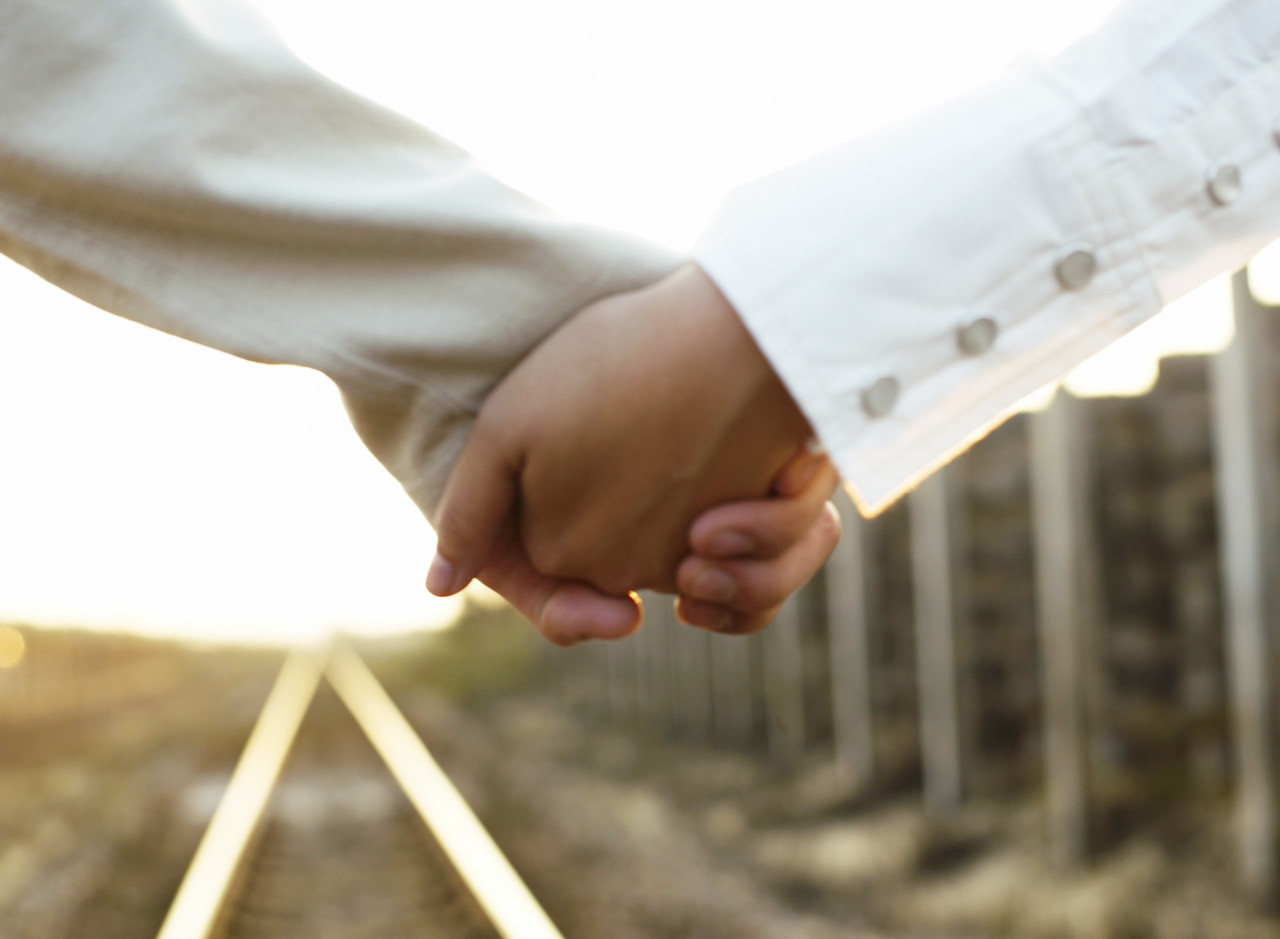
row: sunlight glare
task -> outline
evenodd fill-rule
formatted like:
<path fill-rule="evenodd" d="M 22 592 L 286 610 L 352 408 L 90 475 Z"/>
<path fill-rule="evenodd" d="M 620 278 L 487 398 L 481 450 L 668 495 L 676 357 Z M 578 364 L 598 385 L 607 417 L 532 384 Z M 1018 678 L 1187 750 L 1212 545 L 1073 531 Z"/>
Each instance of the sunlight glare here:
<path fill-rule="evenodd" d="M 1250 287 L 1254 295 L 1261 303 L 1273 306 L 1280 306 L 1280 240 L 1259 254 L 1249 266 Z"/>
<path fill-rule="evenodd" d="M 1228 346 L 1234 334 L 1230 277 L 1224 276 L 1212 281 L 1185 297 L 1171 304 L 1160 313 L 1074 370 L 1065 382 L 1067 389 L 1079 397 L 1118 396 L 1133 396 L 1145 394 L 1153 388 L 1158 378 L 1160 358 L 1174 355 L 1205 354 L 1217 352 Z"/>
<path fill-rule="evenodd" d="M 16 668 L 22 661 L 26 652 L 26 644 L 25 639 L 20 631 L 13 627 L 7 626 L 0 626 L 0 670 L 6 670 Z"/>
<path fill-rule="evenodd" d="M 0 264 L 0 492 L 0 620 L 102 627 L 215 638 L 302 641 L 333 629 L 399 630 L 446 622 L 460 606 L 430 598 L 421 585 L 435 538 L 402 491 L 359 445 L 327 380 L 302 370 L 251 365 L 103 315 L 6 262 Z M 994 79 L 1026 50 L 1050 55 L 1101 21 L 1115 0 L 1082 0 L 1069 4 L 998 0 L 759 4 L 688 0 L 603 4 L 590 0 L 432 2 L 428 0 L 261 0 L 261 8 L 300 55 L 335 79 L 469 147 L 492 171 L 564 212 L 687 249 L 733 186 Z M 1199 326 L 1214 344 L 1222 334 L 1213 311 Z M 1116 361 L 1093 371 L 1140 374 L 1143 367 Z M 1132 343 L 1162 342 L 1154 325 Z"/>

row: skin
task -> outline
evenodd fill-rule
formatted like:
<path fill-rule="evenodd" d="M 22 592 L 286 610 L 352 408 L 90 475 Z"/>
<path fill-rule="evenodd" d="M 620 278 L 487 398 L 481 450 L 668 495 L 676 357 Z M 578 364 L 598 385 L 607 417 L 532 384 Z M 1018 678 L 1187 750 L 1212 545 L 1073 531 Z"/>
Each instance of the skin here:
<path fill-rule="evenodd" d="M 476 576 L 513 602 L 553 643 L 625 636 L 640 624 L 639 604 L 628 592 L 645 588 L 682 595 L 677 609 L 688 623 L 727 632 L 748 632 L 763 626 L 779 603 L 813 574 L 834 546 L 839 523 L 825 501 L 837 481 L 829 462 L 805 448 L 813 431 L 725 298 L 700 269 L 691 264 L 648 288 L 596 302 L 583 310 L 526 357 L 486 401 L 446 488 L 438 518 L 439 548 L 427 584 L 434 594 L 451 595 Z"/>
<path fill-rule="evenodd" d="M 834 467 L 823 458 L 809 458 L 808 481 L 797 484 L 785 478 L 776 481 L 774 498 L 727 503 L 703 513 L 690 529 L 691 553 L 677 567 L 678 598 L 675 611 L 683 622 L 713 631 L 739 635 L 759 631 L 771 621 L 783 602 L 816 573 L 835 547 L 841 532 L 838 510 L 827 500 L 839 481 Z M 800 459 L 787 472 L 806 464 Z"/>

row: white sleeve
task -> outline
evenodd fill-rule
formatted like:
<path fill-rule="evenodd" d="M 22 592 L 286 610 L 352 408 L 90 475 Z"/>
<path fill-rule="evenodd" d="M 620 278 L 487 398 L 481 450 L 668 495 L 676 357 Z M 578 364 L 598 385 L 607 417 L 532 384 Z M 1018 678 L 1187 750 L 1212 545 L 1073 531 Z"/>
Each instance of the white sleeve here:
<path fill-rule="evenodd" d="M 990 87 L 746 186 L 732 194 L 694 254 L 727 295 L 805 412 L 866 511 L 876 511 L 999 422 L 1028 397 L 1201 283 L 1243 264 L 1280 234 L 1280 8 L 1276 0 L 1128 0 L 1101 30 L 1050 62 L 1010 74 Z"/>
<path fill-rule="evenodd" d="M 305 365 L 324 371 L 340 386 L 359 434 L 425 511 L 431 511 L 483 397 L 526 351 L 586 302 L 660 278 L 679 262 L 667 252 L 627 237 L 568 222 L 502 185 L 448 141 L 324 79 L 292 56 L 253 9 L 235 0 L 0 0 L 0 251 L 96 305 L 168 332 L 256 361 Z"/>

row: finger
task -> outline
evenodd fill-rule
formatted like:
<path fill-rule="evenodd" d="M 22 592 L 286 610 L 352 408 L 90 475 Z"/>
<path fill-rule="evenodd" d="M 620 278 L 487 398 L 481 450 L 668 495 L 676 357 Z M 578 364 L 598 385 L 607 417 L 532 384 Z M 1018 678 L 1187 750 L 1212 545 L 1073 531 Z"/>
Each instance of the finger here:
<path fill-rule="evenodd" d="M 759 631 L 769 624 L 777 614 L 779 607 L 748 613 L 738 612 L 722 606 L 682 596 L 677 598 L 675 608 L 677 617 L 686 624 L 714 632 L 729 635 L 744 635 Z"/>
<path fill-rule="evenodd" d="M 479 573 L 480 579 L 507 600 L 535 626 L 541 634 L 554 644 L 567 647 L 589 639 L 617 639 L 633 633 L 641 625 L 643 608 L 635 594 L 616 596 L 602 593 L 589 585 L 549 577 L 538 572 L 529 561 L 518 541 L 512 538 L 502 544 L 493 559 Z"/>
<path fill-rule="evenodd" d="M 505 529 L 513 524 L 512 512 L 518 493 L 519 457 L 510 451 L 505 439 L 492 432 L 482 417 L 475 425 L 451 473 L 441 500 L 436 520 L 437 550 L 427 577 L 427 589 L 436 596 L 450 596 L 460 591 L 480 572 Z"/>
<path fill-rule="evenodd" d="M 775 494 L 785 497 L 794 496 L 805 489 L 824 464 L 829 464 L 825 451 L 816 438 L 811 438 L 779 473 L 773 483 L 772 490 Z"/>
<path fill-rule="evenodd" d="M 817 572 L 830 555 L 838 540 L 840 531 L 839 517 L 833 505 L 826 503 L 811 527 L 793 546 L 776 557 L 768 559 L 709 559 L 696 555 L 685 558 L 677 568 L 677 583 L 681 597 L 718 605 L 742 613 L 756 613 L 779 605 Z"/>
<path fill-rule="evenodd" d="M 698 517 L 690 530 L 690 544 L 694 553 L 708 559 L 731 558 L 775 558 L 792 548 L 818 523 L 826 501 L 838 484 L 839 478 L 834 466 L 822 458 L 814 464 L 815 472 L 805 488 L 792 497 L 737 501 L 714 507 Z"/>

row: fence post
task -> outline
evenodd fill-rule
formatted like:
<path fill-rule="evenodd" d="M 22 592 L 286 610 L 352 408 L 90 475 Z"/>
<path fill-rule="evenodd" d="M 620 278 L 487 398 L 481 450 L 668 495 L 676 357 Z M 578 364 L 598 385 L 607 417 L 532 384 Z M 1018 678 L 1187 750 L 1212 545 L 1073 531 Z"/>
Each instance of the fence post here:
<path fill-rule="evenodd" d="M 709 658 L 708 633 L 701 629 L 680 623 L 674 615 L 671 597 L 664 597 L 659 599 L 664 605 L 663 619 L 670 633 L 671 664 L 673 679 L 673 709 L 678 719 L 680 731 L 693 740 L 705 740 L 710 736 L 711 716 L 711 678 Z"/>
<path fill-rule="evenodd" d="M 963 782 L 957 640 L 960 607 L 956 590 L 959 556 L 958 521 L 950 469 L 943 468 L 921 483 L 909 498 L 920 725 L 925 807 L 936 814 L 957 808 L 961 801 Z"/>
<path fill-rule="evenodd" d="M 708 636 L 711 662 L 712 703 L 713 727 L 715 738 L 720 743 L 742 747 L 750 742 L 756 726 L 756 708 L 753 690 L 751 662 L 752 643 L 747 637 L 727 636 Z"/>
<path fill-rule="evenodd" d="M 669 598 L 646 592 L 643 596 L 645 608 L 645 622 L 636 637 L 639 641 L 637 672 L 639 678 L 638 701 L 638 714 L 654 734 L 663 735 L 668 732 L 672 713 L 671 698 L 671 667 L 668 651 L 670 631 L 663 615 L 663 605 Z"/>
<path fill-rule="evenodd" d="M 805 728 L 801 626 L 796 596 L 792 596 L 783 606 L 774 620 L 762 634 L 767 736 L 770 757 L 779 764 L 788 765 L 796 762 L 803 753 L 805 738 Z"/>
<path fill-rule="evenodd" d="M 630 719 L 634 713 L 635 691 L 633 684 L 635 674 L 632 660 L 637 653 L 634 639 L 604 643 L 606 684 L 605 697 L 611 719 L 620 723 Z"/>
<path fill-rule="evenodd" d="M 1260 896 L 1271 896 L 1277 884 L 1276 853 L 1276 767 L 1273 741 L 1275 698 L 1273 687 L 1275 645 L 1268 632 L 1277 627 L 1278 527 L 1276 505 L 1276 408 L 1273 399 L 1276 388 L 1269 371 L 1272 354 L 1270 318 L 1275 308 L 1262 307 L 1252 295 L 1246 271 L 1234 277 L 1235 339 L 1229 347 L 1213 359 L 1210 372 L 1214 412 L 1215 449 L 1223 589 L 1227 627 L 1227 656 L 1236 743 L 1238 847 L 1242 874 L 1248 888 Z"/>
<path fill-rule="evenodd" d="M 652 706 L 649 700 L 650 677 L 647 665 L 648 655 L 648 637 L 643 623 L 639 632 L 623 640 L 628 648 L 630 659 L 632 700 L 630 708 L 630 712 L 637 726 L 641 725 L 650 719 Z"/>
<path fill-rule="evenodd" d="M 833 727 L 836 768 L 842 782 L 852 790 L 867 788 L 875 772 L 874 735 L 871 676 L 869 600 L 866 550 L 867 526 L 848 497 L 841 493 L 836 500 L 842 520 L 841 539 L 826 567 L 825 585 Z"/>
<path fill-rule="evenodd" d="M 1060 391 L 1046 411 L 1031 416 L 1029 429 L 1031 461 L 1036 582 L 1041 657 L 1046 804 L 1051 855 L 1058 864 L 1066 866 L 1082 863 L 1089 850 L 1089 738 L 1085 720 L 1090 661 L 1088 635 L 1098 611 L 1098 596 L 1089 519 L 1087 442 L 1081 432 L 1081 402 Z"/>

